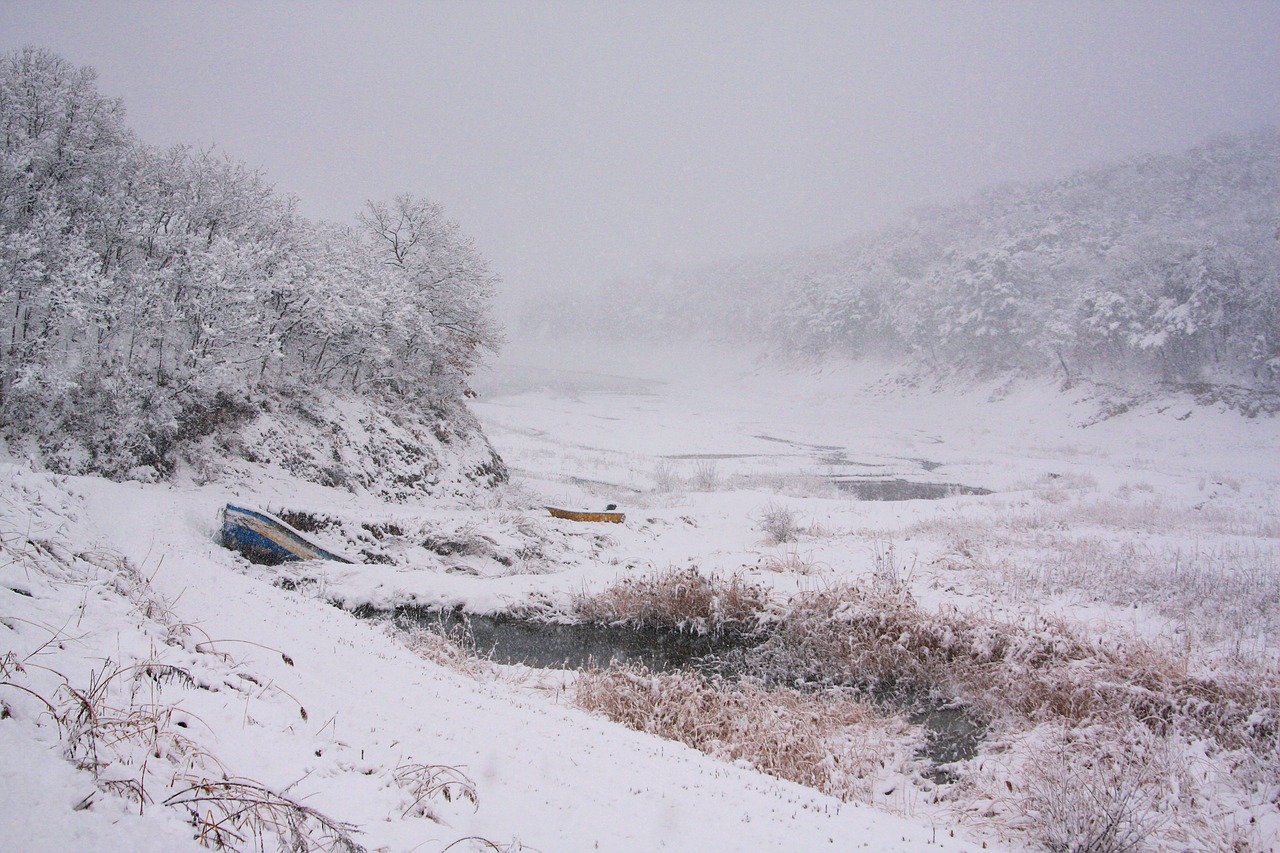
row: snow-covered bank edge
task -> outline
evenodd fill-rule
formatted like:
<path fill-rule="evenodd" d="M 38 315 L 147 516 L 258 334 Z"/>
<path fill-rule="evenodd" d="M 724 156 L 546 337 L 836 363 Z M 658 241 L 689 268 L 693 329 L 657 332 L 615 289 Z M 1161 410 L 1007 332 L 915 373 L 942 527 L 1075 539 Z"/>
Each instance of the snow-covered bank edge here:
<path fill-rule="evenodd" d="M 183 808 L 165 806 L 197 777 L 221 782 L 223 774 L 359 830 L 355 842 L 369 849 L 440 849 L 473 835 L 513 849 L 564 850 L 740 849 L 810 849 L 857 840 L 883 850 L 912 850 L 936 840 L 940 849 L 976 849 L 950 840 L 949 831 L 852 806 L 621 728 L 501 683 L 469 680 L 416 658 L 390 637 L 319 600 L 269 586 L 211 541 L 205 492 L 46 475 L 5 464 L 3 611 L 6 652 L 4 737 L 32 768 L 5 774 L 0 821 L 7 840 L 24 850 L 194 849 Z M 54 722 L 53 713 L 95 684 L 101 687 L 101 707 L 125 718 L 147 713 L 149 722 L 123 736 L 79 735 Z M 478 800 L 433 798 L 426 807 L 436 820 L 415 814 L 415 795 L 397 782 L 397 769 L 420 765 L 453 767 L 473 781 Z M 73 742 L 94 743 L 97 775 L 118 793 L 96 793 L 93 772 L 64 770 Z M 118 589 L 121 576 L 130 577 L 157 605 L 140 604 Z M 39 798 L 29 795 L 30 779 L 44 782 Z"/>
<path fill-rule="evenodd" d="M 331 606 L 461 605 L 478 612 L 564 608 L 575 596 L 668 571 L 745 579 L 783 603 L 803 593 L 896 580 L 921 607 L 907 616 L 924 647 L 950 630 L 966 649 L 982 647 L 967 626 L 1047 626 L 1052 647 L 1059 618 L 1107 649 L 1136 639 L 1187 643 L 1178 666 L 1194 670 L 1269 653 L 1278 638 L 1268 591 L 1275 585 L 1276 424 L 1202 406 L 1183 411 L 1138 408 L 1083 428 L 1073 416 L 1081 410 L 1057 388 L 1022 384 L 1002 393 L 876 387 L 874 380 L 757 372 L 743 380 L 739 364 L 717 376 L 690 376 L 662 385 L 560 374 L 563 387 L 484 398 L 475 405 L 495 448 L 513 463 L 517 482 L 473 500 L 446 499 L 415 507 L 301 480 L 278 467 L 259 466 L 219 481 L 145 484 L 51 477 L 11 464 L 15 486 L 6 515 L 13 530 L 41 527 L 71 555 L 99 552 L 125 558 L 177 612 L 263 685 L 232 710 L 209 710 L 206 690 L 189 699 L 176 681 L 159 687 L 217 725 L 217 756 L 229 769 L 341 821 L 358 824 L 392 850 L 426 843 L 422 826 L 394 811 L 396 769 L 405 763 L 456 768 L 475 783 L 481 810 L 471 815 L 464 797 L 430 841 L 441 846 L 468 831 L 506 845 L 513 837 L 536 849 L 637 849 L 647 844 L 794 849 L 786 821 L 801 819 L 798 838 L 825 841 L 805 815 L 749 808 L 752 824 L 765 820 L 761 842 L 746 833 L 744 814 L 721 803 L 707 812 L 719 827 L 685 825 L 707 795 L 703 777 L 725 780 L 717 798 L 757 786 L 831 810 L 837 802 L 612 726 L 567 708 L 571 683 L 530 676 L 513 685 L 502 672 L 476 679 L 436 669 L 409 653 L 399 641 Z M 1264 848 L 1276 835 L 1266 765 L 1224 767 L 1231 751 L 1194 751 L 1135 730 L 1094 726 L 1084 741 L 1050 722 L 995 742 L 977 760 L 984 784 L 938 801 L 906 773 L 870 789 L 875 800 L 948 837 L 957 822 L 1025 844 L 1027 821 L 1061 829 L 1083 813 L 1031 816 L 1036 768 L 1085 766 L 1100 747 L 1169 761 L 1128 760 L 1108 766 L 1147 795 L 1180 778 L 1179 796 L 1221 811 L 1228 832 L 1192 817 L 1189 803 L 1167 800 L 1131 814 L 1169 843 L 1218 837 Z M 217 509 L 231 501 L 299 517 L 322 543 L 362 555 L 366 564 L 255 568 L 214 544 Z M 858 501 L 829 487 L 829 467 L 867 476 L 941 478 L 993 488 L 991 495 L 889 503 Z M 623 495 L 627 523 L 595 527 L 550 519 L 541 505 L 602 506 Z M 607 832 L 578 809 L 615 809 L 633 790 L 648 792 L 635 822 Z M 119 616 L 74 653 L 133 667 L 114 652 L 131 617 Z M 85 587 L 73 584 L 52 597 L 67 616 L 43 622 L 94 624 L 93 609 L 78 613 Z M 1107 766 L 1089 775 L 1055 774 L 1084 792 L 1106 785 Z M 826 824 L 837 843 L 857 838 L 862 822 Z M 663 822 L 675 792 L 693 791 L 698 804 L 678 804 L 676 823 Z M 18 616 L 35 598 L 0 590 Z M 1223 602 L 1248 603 L 1248 620 L 1232 619 Z M 701 769 L 691 774 L 664 766 L 675 755 Z M 773 510 L 793 516 L 788 529 L 767 526 Z M 578 828 L 565 828 L 539 812 L 547 802 L 557 816 Z M 1162 782 L 1146 772 L 1162 767 L 1176 771 Z M 361 748 L 373 763 L 348 761 Z M 642 713 L 629 722 L 652 732 Z"/>

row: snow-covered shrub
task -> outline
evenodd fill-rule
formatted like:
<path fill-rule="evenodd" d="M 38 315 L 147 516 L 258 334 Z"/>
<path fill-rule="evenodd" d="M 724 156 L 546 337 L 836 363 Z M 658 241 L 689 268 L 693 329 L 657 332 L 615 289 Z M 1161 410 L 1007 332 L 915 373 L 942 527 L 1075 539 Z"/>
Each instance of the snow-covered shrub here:
<path fill-rule="evenodd" d="M 770 503 L 760 511 L 758 521 L 759 527 L 765 534 L 770 544 L 778 545 L 797 541 L 801 532 L 801 526 L 797 515 L 789 508 L 776 504 Z"/>
<path fill-rule="evenodd" d="M 1157 732 L 1139 721 L 1098 721 L 1070 727 L 1055 721 L 1001 736 L 997 747 L 962 765 L 960 782 L 943 796 L 957 803 L 970 818 L 982 814 L 982 824 L 1008 840 L 1031 842 L 1038 848 L 1053 851 L 1164 851 L 1199 850 L 1224 853 L 1265 848 L 1263 820 L 1242 820 L 1226 802 L 1256 814 L 1257 790 L 1238 778 L 1237 756 L 1218 754 L 1174 732 Z"/>
<path fill-rule="evenodd" d="M 829 567 L 816 562 L 810 557 L 801 554 L 795 550 L 787 550 L 780 553 L 770 554 L 761 559 L 760 566 L 767 571 L 805 575 L 813 574 L 822 571 L 829 571 Z"/>
<path fill-rule="evenodd" d="M 674 465 L 665 460 L 659 460 L 654 466 L 652 475 L 655 490 L 662 493 L 669 493 L 677 490 L 683 485 L 683 481 Z"/>
<path fill-rule="evenodd" d="M 1065 853 L 1124 853 L 1144 849 L 1153 835 L 1162 828 L 1181 819 L 1190 822 L 1195 786 L 1188 761 L 1160 736 L 1143 727 L 1098 724 L 1079 728 L 1051 727 L 1046 735 L 1034 740 L 1034 752 L 1026 756 L 1020 783 L 1015 789 L 1014 805 L 1020 819 L 1020 827 L 1048 849 Z"/>
<path fill-rule="evenodd" d="M 755 626 L 768 605 L 768 593 L 764 588 L 747 582 L 737 575 L 727 578 L 701 574 L 695 566 L 684 569 L 670 568 L 651 577 L 626 579 L 599 593 L 578 595 L 573 599 L 572 612 L 575 617 L 590 622 L 675 630 L 699 634 L 719 633 L 738 630 L 748 630 Z"/>
<path fill-rule="evenodd" d="M 711 492 L 715 491 L 720 487 L 721 477 L 717 463 L 713 460 L 699 460 L 695 465 L 693 474 L 690 483 L 696 491 Z"/>

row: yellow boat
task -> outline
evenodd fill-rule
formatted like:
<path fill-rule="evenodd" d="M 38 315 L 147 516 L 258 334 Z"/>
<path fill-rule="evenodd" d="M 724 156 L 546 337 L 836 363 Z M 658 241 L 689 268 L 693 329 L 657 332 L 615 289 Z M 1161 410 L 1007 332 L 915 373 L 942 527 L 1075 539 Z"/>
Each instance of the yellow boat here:
<path fill-rule="evenodd" d="M 569 510 L 547 506 L 545 507 L 553 517 L 580 522 L 601 522 L 620 523 L 624 521 L 625 517 L 624 513 L 612 511 L 583 511 Z"/>

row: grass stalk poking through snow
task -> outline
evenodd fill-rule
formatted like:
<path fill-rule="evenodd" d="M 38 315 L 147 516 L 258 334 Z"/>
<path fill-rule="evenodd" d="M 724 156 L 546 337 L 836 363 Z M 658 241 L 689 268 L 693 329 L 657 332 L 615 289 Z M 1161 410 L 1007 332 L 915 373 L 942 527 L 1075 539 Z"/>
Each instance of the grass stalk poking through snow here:
<path fill-rule="evenodd" d="M 478 808 L 478 794 L 474 781 L 458 768 L 444 765 L 429 765 L 417 763 L 399 765 L 391 775 L 396 785 L 409 792 L 413 799 L 409 806 L 402 812 L 402 817 L 411 814 L 436 819 L 427 802 L 438 795 L 450 803 L 456 798 L 467 800 Z"/>
<path fill-rule="evenodd" d="M 280 849 L 301 853 L 363 853 L 364 848 L 352 838 L 357 827 L 334 819 L 250 780 L 235 779 L 213 780 L 200 778 L 167 798 L 163 804 L 174 807 L 185 807 L 202 845 L 217 850 L 266 850 L 268 840 L 278 840 Z"/>

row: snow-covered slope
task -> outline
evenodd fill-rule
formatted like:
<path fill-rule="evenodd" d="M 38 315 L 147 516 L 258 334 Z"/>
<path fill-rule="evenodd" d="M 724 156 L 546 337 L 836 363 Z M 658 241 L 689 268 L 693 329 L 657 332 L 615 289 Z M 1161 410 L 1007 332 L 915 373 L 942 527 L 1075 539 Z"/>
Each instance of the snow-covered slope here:
<path fill-rule="evenodd" d="M 280 467 L 236 464 L 215 478 L 147 484 L 48 475 L 11 456 L 0 470 L 0 695 L 6 718 L 0 721 L 0 833 L 6 850 L 192 850 L 191 803 L 209 840 L 230 793 L 253 792 L 340 847 L 344 834 L 369 850 L 418 850 L 469 849 L 604 850 L 970 850 L 1028 843 L 999 799 L 934 802 L 905 769 L 890 768 L 872 796 L 896 813 L 835 799 L 574 709 L 567 676 L 510 668 L 481 668 L 475 678 L 424 660 L 382 629 L 332 605 L 461 604 L 478 611 L 562 607 L 573 595 L 674 566 L 743 577 L 775 596 L 871 580 L 886 569 L 885 548 L 917 600 L 929 606 L 1023 619 L 1036 612 L 1088 626 L 1095 636 L 1197 642 L 1191 668 L 1274 652 L 1275 512 L 1280 491 L 1280 429 L 1275 422 L 1166 399 L 1097 421 L 1100 403 L 1037 386 L 991 387 L 963 394 L 902 389 L 867 374 L 748 374 L 731 361 L 703 374 L 639 375 L 619 358 L 608 371 L 505 369 L 475 408 L 513 474 L 513 484 L 476 498 L 387 503 L 374 490 L 311 483 Z M 252 566 L 214 542 L 219 507 L 229 501 L 308 515 L 322 544 L 366 555 L 365 565 Z M 1246 569 L 1262 599 L 1246 624 L 1171 608 L 1182 589 L 1152 568 L 1174 554 L 1255 554 Z M 1169 583 L 1169 602 L 1127 593 L 1107 577 L 1018 574 L 1070 543 L 1075 547 L 1131 546 L 1153 558 L 1126 563 L 1142 583 Z M 993 495 L 904 502 L 862 502 L 832 486 L 829 474 L 985 486 Z M 1274 805 L 1226 771 L 1210 788 L 1246 849 L 1275 843 Z M 629 520 L 603 529 L 548 519 L 542 503 L 595 506 L 621 502 Z M 761 527 L 769 506 L 791 509 L 802 524 L 794 542 L 773 545 Z M 449 783 L 450 796 L 419 797 L 430 780 Z M 1205 779 L 1220 766 L 1204 756 Z"/>
<path fill-rule="evenodd" d="M 481 683 L 417 658 L 390 636 L 317 598 L 281 589 L 214 542 L 216 511 L 224 500 L 284 500 L 277 477 L 235 487 L 147 485 L 34 473 L 10 461 L 0 477 L 4 564 L 0 574 L 0 635 L 4 653 L 4 768 L 0 775 L 0 835 L 7 850 L 195 850 L 184 804 L 200 780 L 240 779 L 353 827 L 350 838 L 370 850 L 440 850 L 475 835 L 511 850 L 807 850 L 859 845 L 878 850 L 915 850 L 937 839 L 938 849 L 977 849 L 951 839 L 946 829 L 838 801 L 567 708 L 554 692 L 531 691 L 499 681 Z M 471 779 L 477 799 L 434 797 L 424 804 L 435 819 L 415 815 L 415 791 L 396 782 L 397 772 L 445 764 Z M 291 499 L 350 509 L 340 494 L 299 483 Z M 100 762 L 99 773 L 118 793 L 100 792 L 88 770 L 76 771 L 66 757 L 72 746 L 81 765 Z M 95 728 L 77 718 L 82 695 L 95 704 Z M 493 849 L 473 840 L 451 849 Z M 407 570 L 382 566 L 388 576 Z"/>

